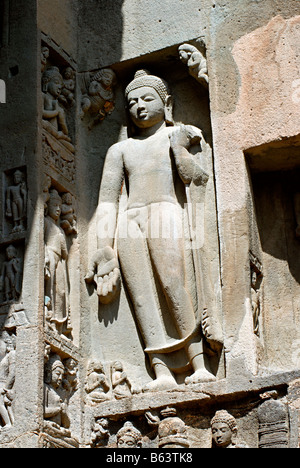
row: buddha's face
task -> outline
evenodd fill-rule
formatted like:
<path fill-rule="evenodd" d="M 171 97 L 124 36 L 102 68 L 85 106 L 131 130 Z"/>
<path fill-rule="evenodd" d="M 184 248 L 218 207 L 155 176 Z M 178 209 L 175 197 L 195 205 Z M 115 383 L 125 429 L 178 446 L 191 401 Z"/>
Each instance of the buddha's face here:
<path fill-rule="evenodd" d="M 233 435 L 231 430 L 227 424 L 222 422 L 218 423 L 213 424 L 212 429 L 212 436 L 214 441 L 216 445 L 217 446 L 221 448 L 225 448 L 229 446 L 232 442 L 232 437 Z"/>
<path fill-rule="evenodd" d="M 152 127 L 164 121 L 165 117 L 165 105 L 156 90 L 150 87 L 145 87 L 130 91 L 128 95 L 128 106 L 130 115 L 133 122 L 137 127 L 143 129 Z"/>
<path fill-rule="evenodd" d="M 118 444 L 118 448 L 126 449 L 130 449 L 138 447 L 135 439 L 131 434 L 125 434 L 119 439 Z"/>

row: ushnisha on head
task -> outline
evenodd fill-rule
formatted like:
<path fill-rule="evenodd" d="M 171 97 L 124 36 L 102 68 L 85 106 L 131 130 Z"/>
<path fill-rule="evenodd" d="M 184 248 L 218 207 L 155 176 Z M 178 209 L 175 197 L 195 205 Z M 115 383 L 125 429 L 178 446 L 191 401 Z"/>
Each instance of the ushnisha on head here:
<path fill-rule="evenodd" d="M 152 94 L 160 102 L 156 102 L 157 111 L 161 108 L 162 115 L 167 125 L 174 125 L 172 113 L 173 109 L 173 104 L 168 85 L 165 80 L 157 76 L 153 75 L 147 70 L 141 69 L 135 73 L 134 79 L 129 83 L 125 91 L 125 95 L 131 118 L 136 125 L 139 126 L 136 122 L 130 111 L 131 107 L 133 101 L 144 97 L 143 92 Z"/>
<path fill-rule="evenodd" d="M 117 442 L 118 448 L 128 448 L 126 449 L 135 448 L 141 448 L 142 444 L 142 435 L 140 431 L 134 427 L 132 423 L 130 422 L 126 422 L 122 428 L 121 428 L 117 434 Z"/>

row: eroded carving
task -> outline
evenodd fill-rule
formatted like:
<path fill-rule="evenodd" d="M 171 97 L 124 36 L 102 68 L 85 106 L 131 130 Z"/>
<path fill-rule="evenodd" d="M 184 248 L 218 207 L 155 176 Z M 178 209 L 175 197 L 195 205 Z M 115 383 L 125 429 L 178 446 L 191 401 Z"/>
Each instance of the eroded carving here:
<path fill-rule="evenodd" d="M 62 204 L 61 209 L 60 224 L 66 235 L 73 235 L 77 234 L 76 219 L 75 210 L 73 204 L 73 199 L 72 195 L 68 192 L 62 194 Z"/>
<path fill-rule="evenodd" d="M 108 428 L 109 424 L 108 420 L 104 418 L 99 418 L 101 419 L 96 419 L 92 428 L 91 443 L 91 447 L 94 448 L 99 448 L 104 447 L 107 445 L 110 435 L 109 429 Z"/>
<path fill-rule="evenodd" d="M 85 114 L 89 113 L 93 119 L 90 127 L 104 120 L 106 116 L 111 114 L 115 107 L 115 93 L 114 89 L 116 85 L 117 81 L 116 75 L 112 69 L 108 68 L 101 70 L 94 74 L 88 72 L 83 75 L 81 88 L 82 92 L 81 107 L 81 118 L 85 117 Z"/>
<path fill-rule="evenodd" d="M 1 352 L 4 347 L 5 350 L 1 357 L 0 368 L 0 412 L 2 427 L 10 427 L 14 424 L 13 404 L 15 393 L 14 391 L 15 377 L 16 343 L 16 338 L 15 334 L 2 331 L 1 342 Z"/>
<path fill-rule="evenodd" d="M 194 78 L 201 84 L 206 87 L 208 87 L 208 77 L 207 60 L 205 54 L 205 47 L 202 43 L 202 47 L 197 48 L 193 45 L 189 44 L 184 44 L 179 47 L 179 55 L 182 62 L 188 66 L 190 75 Z"/>
<path fill-rule="evenodd" d="M 283 402 L 277 400 L 278 394 L 273 392 L 273 393 L 261 395 L 263 402 L 258 409 L 259 429 L 258 433 L 259 439 L 259 448 L 289 448 L 289 435 L 287 407 Z"/>
<path fill-rule="evenodd" d="M 250 259 L 251 281 L 251 298 L 253 318 L 253 324 L 254 334 L 260 337 L 261 333 L 261 328 L 260 324 L 261 320 L 262 296 L 262 292 L 261 288 L 263 279 L 262 266 L 258 259 L 250 252 Z"/>
<path fill-rule="evenodd" d="M 215 380 L 215 377 L 207 367 L 204 358 L 203 342 L 201 338 L 202 310 L 195 310 L 187 281 L 185 241 L 181 234 L 183 214 L 176 197 L 173 179 L 174 168 L 184 187 L 194 183 L 205 188 L 209 177 L 189 151 L 192 145 L 199 144 L 203 136 L 198 128 L 187 126 L 168 126 L 172 120 L 172 101 L 166 82 L 144 70 L 140 70 L 125 90 L 129 112 L 136 136 L 113 146 L 107 154 L 100 192 L 98 211 L 98 250 L 92 259 L 86 282 L 96 282 L 100 302 L 114 300 L 118 288 L 119 262 L 134 308 L 135 318 L 144 341 L 145 352 L 149 355 L 155 374 L 155 380 L 144 387 L 144 391 L 174 388 L 177 384 L 172 370 L 177 368 L 172 353 L 181 350 L 185 350 L 189 364 L 195 373 L 186 379 L 186 385 Z M 212 349 L 217 350 L 222 346 L 222 329 L 212 310 L 206 312 L 203 332 Z M 153 280 L 153 275 L 160 286 L 168 307 L 168 317 L 164 319 L 173 329 L 173 339 L 166 331 L 162 322 Z M 127 211 L 118 219 L 118 233 L 115 229 L 117 206 L 125 173 L 129 189 Z M 162 234 L 159 226 L 162 219 L 168 221 L 169 235 Z M 112 227 L 109 233 L 101 231 L 103 225 Z M 186 191 L 187 200 L 192 201 L 187 186 Z M 118 249 L 113 249 L 116 236 Z M 152 234 L 153 225 L 157 227 Z"/>
<path fill-rule="evenodd" d="M 74 70 L 70 67 L 68 67 L 64 70 L 63 75 L 63 86 L 61 94 L 59 98 L 60 102 L 62 102 L 64 105 L 71 106 L 75 103 L 75 92 L 76 78 L 76 74 Z"/>

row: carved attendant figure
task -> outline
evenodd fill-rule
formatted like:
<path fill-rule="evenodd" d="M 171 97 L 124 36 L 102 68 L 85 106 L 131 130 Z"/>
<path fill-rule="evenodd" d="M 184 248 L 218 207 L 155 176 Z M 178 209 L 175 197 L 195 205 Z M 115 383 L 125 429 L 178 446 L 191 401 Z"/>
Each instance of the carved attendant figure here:
<path fill-rule="evenodd" d="M 45 239 L 46 257 L 45 261 L 46 269 L 45 287 L 46 297 L 50 298 L 52 305 L 52 310 L 53 314 L 51 322 L 55 323 L 58 333 L 66 333 L 66 329 L 65 324 L 67 324 L 69 312 L 69 290 L 67 268 L 68 253 L 64 231 L 59 225 L 59 220 L 61 212 L 62 200 L 56 190 L 51 190 L 48 205 L 48 212 L 45 221 Z"/>
<path fill-rule="evenodd" d="M 4 291 L 4 301 L 17 300 L 21 293 L 22 262 L 18 255 L 16 248 L 11 244 L 6 250 L 6 260 L 3 264 L 1 272 L 0 281 L 0 291 Z"/>
<path fill-rule="evenodd" d="M 67 404 L 63 400 L 61 393 L 61 386 L 65 372 L 65 368 L 59 356 L 54 354 L 49 360 L 46 366 L 45 391 L 44 400 L 44 418 L 52 423 L 57 429 L 61 427 L 69 429 L 70 423 L 67 413 Z"/>
<path fill-rule="evenodd" d="M 182 230 L 182 210 L 176 195 L 174 180 L 179 177 L 182 184 L 188 184 L 196 180 L 198 185 L 205 185 L 208 179 L 207 175 L 196 162 L 189 149 L 193 142 L 199 142 L 201 138 L 201 130 L 188 126 L 169 127 L 172 120 L 171 111 L 171 97 L 166 83 L 161 79 L 141 69 L 125 90 L 130 117 L 136 133 L 135 137 L 112 146 L 107 154 L 100 192 L 98 211 L 98 250 L 92 260 L 86 281 L 96 281 L 100 300 L 114 293 L 118 283 L 118 256 L 124 279 L 134 306 L 135 318 L 144 341 L 145 351 L 149 354 L 156 378 L 143 390 L 157 390 L 166 389 L 177 385 L 165 355 L 176 350 L 185 350 L 194 373 L 185 383 L 196 383 L 216 379 L 205 366 L 203 352 L 203 342 L 199 337 L 200 331 L 188 286 L 185 267 L 185 255 L 184 238 L 179 234 Z M 157 278 L 166 300 L 170 318 L 177 332 L 177 339 L 166 336 L 153 283 L 153 275 Z M 127 211 L 120 216 L 117 233 L 116 226 L 119 196 L 124 178 L 126 179 L 129 193 Z M 170 221 L 168 237 L 150 232 L 153 225 L 163 219 Z M 110 232 L 103 233 L 100 228 L 107 223 L 111 227 Z M 132 234 L 123 235 L 129 223 Z M 118 252 L 113 251 L 115 237 L 117 237 Z"/>
<path fill-rule="evenodd" d="M 12 218 L 14 224 L 13 233 L 17 232 L 21 232 L 25 230 L 24 221 L 26 217 L 27 201 L 27 190 L 26 185 L 24 181 L 24 174 L 18 170 L 14 172 L 13 178 L 14 180 L 14 185 L 8 187 L 6 194 L 6 215 L 8 218 Z"/>

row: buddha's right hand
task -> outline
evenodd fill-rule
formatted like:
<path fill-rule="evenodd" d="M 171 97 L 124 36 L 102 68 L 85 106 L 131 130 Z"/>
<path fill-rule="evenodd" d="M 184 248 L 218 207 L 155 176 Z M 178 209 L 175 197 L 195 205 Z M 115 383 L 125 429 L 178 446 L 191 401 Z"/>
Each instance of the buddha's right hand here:
<path fill-rule="evenodd" d="M 90 283 L 95 282 L 100 302 L 104 304 L 108 304 L 114 299 L 120 288 L 120 271 L 117 256 L 114 250 L 110 247 L 106 247 L 98 250 L 93 256 L 89 267 L 89 271 L 85 278 L 86 283 Z"/>

